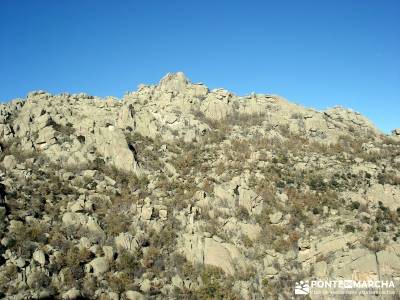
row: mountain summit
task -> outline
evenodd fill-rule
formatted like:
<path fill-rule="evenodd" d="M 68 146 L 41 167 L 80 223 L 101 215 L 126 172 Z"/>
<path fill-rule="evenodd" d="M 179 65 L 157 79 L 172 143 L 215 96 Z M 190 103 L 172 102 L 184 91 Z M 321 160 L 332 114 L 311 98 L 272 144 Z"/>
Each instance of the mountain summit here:
<path fill-rule="evenodd" d="M 69 94 L 51 95 L 43 91 L 31 92 L 25 100 L 17 100 L 0 107 L 0 115 L 3 121 L 0 125 L 1 137 L 6 141 L 18 137 L 21 143 L 21 149 L 28 151 L 39 151 L 48 155 L 55 161 L 71 164 L 87 163 L 96 158 L 90 149 L 96 149 L 106 162 L 126 171 L 135 171 L 137 167 L 128 144 L 124 139 L 124 132 L 131 131 L 153 139 L 158 136 L 167 141 L 182 139 L 187 142 L 200 141 L 205 133 L 212 130 L 209 123 L 232 119 L 238 120 L 246 118 L 259 124 L 242 128 L 264 136 L 274 136 L 280 139 L 286 139 L 275 129 L 285 127 L 291 133 L 326 144 L 335 143 L 340 136 L 345 135 L 369 136 L 378 138 L 380 134 L 369 120 L 357 113 L 341 108 L 335 108 L 322 112 L 295 105 L 278 96 L 255 94 L 245 97 L 239 97 L 223 89 L 210 90 L 202 84 L 192 84 L 182 72 L 168 74 L 161 79 L 158 85 L 152 86 L 141 85 L 138 91 L 128 94 L 121 101 L 113 98 L 102 99 L 84 94 Z M 72 133 L 69 137 L 73 143 L 60 143 L 57 128 L 66 128 Z M 86 139 L 84 143 L 76 142 L 78 137 Z"/>
<path fill-rule="evenodd" d="M 169 73 L 166 75 L 161 79 L 159 84 L 160 88 L 166 91 L 179 91 L 183 89 L 188 85 L 189 81 L 186 77 L 183 72 L 178 72 L 176 73 Z"/>

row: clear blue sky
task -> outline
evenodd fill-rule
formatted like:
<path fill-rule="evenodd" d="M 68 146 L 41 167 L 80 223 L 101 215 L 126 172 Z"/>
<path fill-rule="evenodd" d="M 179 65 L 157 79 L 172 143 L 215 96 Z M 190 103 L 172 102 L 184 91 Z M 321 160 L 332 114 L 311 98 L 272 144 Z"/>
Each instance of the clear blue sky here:
<path fill-rule="evenodd" d="M 126 91 L 134 91 L 139 83 L 156 83 L 167 72 L 183 71 L 193 82 L 203 82 L 211 88 L 224 87 L 242 96 L 251 92 L 279 94 L 297 103 L 321 109 L 338 104 L 352 108 L 366 115 L 381 129 L 387 132 L 400 125 L 400 0 L 348 0 L 238 1 L 230 0 L 134 1 L 70 0 L 66 1 L 44 0 L 0 0 L 0 101 L 25 96 L 28 91 L 42 89 L 52 93 L 81 91 L 100 96 L 113 95 L 119 97 Z"/>

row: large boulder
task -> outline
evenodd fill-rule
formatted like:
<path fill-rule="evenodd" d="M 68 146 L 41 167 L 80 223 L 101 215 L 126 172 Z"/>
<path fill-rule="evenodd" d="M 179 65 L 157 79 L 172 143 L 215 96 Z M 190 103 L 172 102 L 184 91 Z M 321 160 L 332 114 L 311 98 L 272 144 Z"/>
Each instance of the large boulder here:
<path fill-rule="evenodd" d="M 160 90 L 164 92 L 168 92 L 177 93 L 184 92 L 189 83 L 188 79 L 185 76 L 182 72 L 178 72 L 176 73 L 169 73 L 164 76 L 160 81 L 159 86 L 158 86 Z"/>
<path fill-rule="evenodd" d="M 10 125 L 8 124 L 1 124 L 0 122 L 0 138 L 5 141 L 8 141 L 13 138 L 13 131 Z"/>
<path fill-rule="evenodd" d="M 98 223 L 96 219 L 92 216 L 88 216 L 82 213 L 74 212 L 67 212 L 63 214 L 62 221 L 64 226 L 72 228 L 75 230 L 83 229 L 88 231 L 91 233 L 91 237 L 98 239 L 101 239 L 105 237 L 105 233 L 104 232 Z"/>
<path fill-rule="evenodd" d="M 97 276 L 101 275 L 109 270 L 109 261 L 104 257 L 98 257 L 94 259 L 89 263 L 89 271 L 90 269 L 92 270 L 94 275 Z"/>
<path fill-rule="evenodd" d="M 400 257 L 398 252 L 400 249 L 399 244 L 393 243 L 384 250 L 379 251 L 375 253 L 367 249 L 359 248 L 353 249 L 339 256 L 340 255 L 333 256 L 333 259 L 328 268 L 328 275 L 333 277 L 350 278 L 354 280 L 386 280 L 395 278 L 400 275 Z"/>
<path fill-rule="evenodd" d="M 257 214 L 261 213 L 262 207 L 262 199 L 253 191 L 252 190 L 245 187 L 239 187 L 237 191 L 238 193 L 238 201 L 239 205 L 246 208 L 250 214 Z"/>
<path fill-rule="evenodd" d="M 181 250 L 188 260 L 194 263 L 200 263 L 221 268 L 226 273 L 232 275 L 238 270 L 244 267 L 244 258 L 236 246 L 229 243 L 224 243 L 212 238 L 205 238 L 198 234 L 183 234 L 181 239 L 182 245 Z"/>
<path fill-rule="evenodd" d="M 39 135 L 36 141 L 36 146 L 40 148 L 41 149 L 45 148 L 47 146 L 55 144 L 57 142 L 56 138 L 57 134 L 55 130 L 52 127 L 48 126 L 49 127 L 45 127 L 39 131 Z"/>
<path fill-rule="evenodd" d="M 134 155 L 127 142 L 125 137 L 121 129 L 111 126 L 97 128 L 95 132 L 96 147 L 99 152 L 104 158 L 118 169 L 130 172 L 136 172 L 138 169 L 138 165 L 135 160 Z"/>
<path fill-rule="evenodd" d="M 62 221 L 64 225 L 64 226 L 69 227 L 78 228 L 87 222 L 87 218 L 84 214 L 80 213 L 71 212 L 67 212 L 63 214 Z"/>
<path fill-rule="evenodd" d="M 397 210 L 400 206 L 400 187 L 389 185 L 375 184 L 367 189 L 366 194 L 366 199 L 373 205 L 377 206 L 380 201 L 383 205 L 393 211 Z"/>
<path fill-rule="evenodd" d="M 129 251 L 129 252 L 133 253 L 138 249 L 139 245 L 134 236 L 127 232 L 123 233 L 120 233 L 115 239 L 115 244 L 117 248 L 117 249 Z"/>
<path fill-rule="evenodd" d="M 233 261 L 229 251 L 222 243 L 219 243 L 210 238 L 206 238 L 204 244 L 204 264 L 218 267 L 228 274 L 234 274 L 235 270 Z"/>
<path fill-rule="evenodd" d="M 233 108 L 230 104 L 230 99 L 232 95 L 228 92 L 224 90 L 218 90 L 213 93 L 208 94 L 207 97 L 201 104 L 200 110 L 204 113 L 205 116 L 211 119 L 218 120 L 224 119 L 233 112 Z"/>
<path fill-rule="evenodd" d="M 318 240 L 306 241 L 299 241 L 299 245 L 301 249 L 298 256 L 300 262 L 304 262 L 315 261 L 318 256 L 322 256 L 326 257 L 333 253 L 340 251 L 348 246 L 353 244 L 358 241 L 358 236 L 353 233 L 348 233 L 343 235 L 328 236 Z"/>
<path fill-rule="evenodd" d="M 74 288 L 72 288 L 64 293 L 63 292 L 62 299 L 67 300 L 71 300 L 78 299 L 81 295 L 80 291 L 78 289 Z"/>
<path fill-rule="evenodd" d="M 43 250 L 42 250 L 39 249 L 34 252 L 32 257 L 34 261 L 35 261 L 41 265 L 42 266 L 44 266 L 46 262 L 46 258 L 44 253 Z"/>
<path fill-rule="evenodd" d="M 17 164 L 17 162 L 16 158 L 12 155 L 8 155 L 4 157 L 3 161 L 3 165 L 6 170 L 11 170 L 15 168 Z"/>
<path fill-rule="evenodd" d="M 124 294 L 126 299 L 129 300 L 144 300 L 147 298 L 144 296 L 140 293 L 136 291 L 126 291 Z"/>

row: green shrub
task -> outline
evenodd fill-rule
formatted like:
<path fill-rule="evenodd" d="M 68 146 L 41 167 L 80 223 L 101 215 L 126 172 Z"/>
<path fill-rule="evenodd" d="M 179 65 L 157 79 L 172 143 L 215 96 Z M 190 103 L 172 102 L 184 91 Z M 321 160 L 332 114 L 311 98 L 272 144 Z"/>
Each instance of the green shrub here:
<path fill-rule="evenodd" d="M 276 184 L 277 188 L 284 188 L 286 185 L 287 184 L 283 181 L 278 181 Z"/>
<path fill-rule="evenodd" d="M 133 253 L 126 251 L 122 251 L 118 256 L 118 257 L 116 261 L 116 269 L 125 273 L 130 276 L 136 277 L 140 277 L 145 271 L 145 270 L 140 263 L 141 253 L 139 252 Z"/>
<path fill-rule="evenodd" d="M 360 203 L 357 201 L 352 201 L 351 205 L 350 206 L 352 210 L 356 210 L 354 209 L 358 210 L 360 207 Z"/>
<path fill-rule="evenodd" d="M 321 209 L 318 207 L 314 207 L 312 210 L 312 212 L 314 215 L 321 214 Z"/>
<path fill-rule="evenodd" d="M 16 265 L 12 264 L 7 264 L 9 265 L 2 266 L 2 268 L 0 274 L 0 290 L 4 292 L 8 290 L 10 287 L 10 282 L 11 282 L 17 278 L 18 274 L 18 270 Z"/>
<path fill-rule="evenodd" d="M 236 208 L 235 215 L 238 220 L 249 220 L 250 216 L 248 210 L 243 206 L 239 206 Z"/>
<path fill-rule="evenodd" d="M 109 276 L 107 282 L 112 291 L 114 291 L 118 293 L 121 293 L 128 290 L 133 290 L 135 287 L 134 282 L 134 278 L 128 274 L 124 272 L 118 272 L 117 274 L 113 274 Z"/>
<path fill-rule="evenodd" d="M 218 268 L 214 267 L 205 267 L 203 271 L 200 276 L 203 284 L 196 293 L 199 299 L 205 299 L 209 300 L 214 299 L 237 299 L 237 296 L 234 295 L 231 286 L 225 286 L 224 283 L 226 283 L 226 278 L 222 270 Z"/>
<path fill-rule="evenodd" d="M 30 278 L 31 282 L 30 283 L 30 287 L 34 289 L 46 288 L 50 283 L 50 278 L 43 272 L 39 270 L 37 270 L 30 274 Z"/>
<path fill-rule="evenodd" d="M 347 224 L 346 224 L 344 228 L 344 232 L 346 233 L 350 233 L 350 232 L 354 233 L 355 231 L 355 227 L 353 225 Z"/>
<path fill-rule="evenodd" d="M 325 191 L 327 187 L 325 182 L 324 181 L 322 177 L 316 176 L 317 177 L 312 177 L 309 182 L 309 185 L 312 190 L 321 191 Z"/>
<path fill-rule="evenodd" d="M 52 124 L 51 124 L 54 129 L 55 130 L 63 134 L 68 136 L 75 133 L 76 130 L 73 128 L 73 124 L 69 123 L 68 123 L 65 125 L 60 124 L 53 121 Z"/>

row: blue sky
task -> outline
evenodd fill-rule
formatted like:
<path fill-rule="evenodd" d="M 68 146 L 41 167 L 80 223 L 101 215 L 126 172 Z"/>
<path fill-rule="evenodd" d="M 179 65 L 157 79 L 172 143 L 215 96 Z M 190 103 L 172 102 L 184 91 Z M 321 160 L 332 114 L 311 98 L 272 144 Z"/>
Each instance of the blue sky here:
<path fill-rule="evenodd" d="M 194 82 L 203 82 L 211 88 L 223 87 L 242 96 L 251 92 L 279 94 L 294 102 L 319 109 L 340 105 L 354 109 L 366 115 L 385 133 L 400 125 L 400 0 L 391 0 L 237 1 L 233 0 L 175 1 L 134 1 L 70 0 L 66 1 L 44 0 L 0 0 L 0 100 L 4 102 L 16 97 L 23 97 L 31 90 L 43 89 L 52 93 L 69 92 L 81 92 L 102 96 L 112 95 L 120 97 L 127 91 L 135 90 L 139 83 L 155 83 L 168 72 L 182 71 Z"/>

